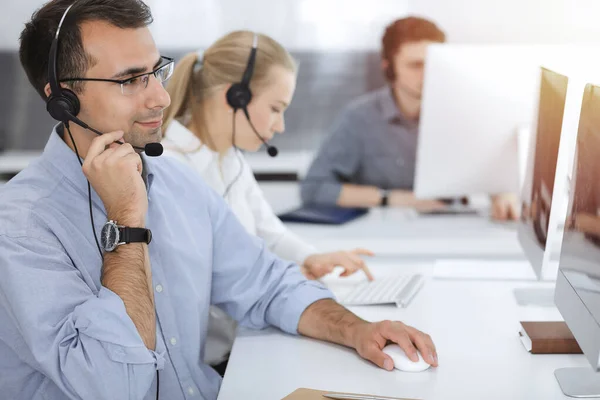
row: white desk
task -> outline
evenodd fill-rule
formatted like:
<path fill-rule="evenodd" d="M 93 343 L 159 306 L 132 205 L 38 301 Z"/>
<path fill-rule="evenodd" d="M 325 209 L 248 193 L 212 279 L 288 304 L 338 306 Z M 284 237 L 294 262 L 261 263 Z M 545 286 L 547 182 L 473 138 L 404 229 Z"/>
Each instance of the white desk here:
<path fill-rule="evenodd" d="M 435 400 L 486 399 L 510 400 L 565 399 L 553 374 L 555 369 L 563 367 L 588 367 L 587 360 L 581 355 L 532 355 L 525 351 L 518 337 L 519 320 L 562 320 L 556 308 L 518 307 L 513 297 L 512 289 L 533 284 L 524 282 L 478 282 L 429 280 L 407 309 L 399 309 L 393 306 L 353 307 L 353 311 L 364 318 L 373 321 L 387 319 L 401 320 L 431 334 L 438 348 L 440 367 L 420 373 L 390 372 L 382 370 L 361 359 L 353 350 L 306 338 L 287 335 L 273 329 L 262 331 L 241 330 L 236 341 L 218 400 L 249 398 L 254 399 L 280 399 L 300 387 Z M 383 270 L 381 265 L 375 272 Z"/>
<path fill-rule="evenodd" d="M 288 224 L 289 228 L 297 234 L 315 244 L 324 251 L 329 251 L 345 248 L 365 247 L 380 255 L 393 255 L 429 257 L 498 257 L 523 258 L 523 252 L 518 241 L 515 224 L 501 224 L 495 223 L 485 216 L 416 216 L 409 211 L 396 209 L 372 209 L 368 215 L 339 227 L 329 226 L 314 226 L 306 224 Z"/>
<path fill-rule="evenodd" d="M 323 251 L 329 251 L 359 247 L 368 248 L 379 255 L 390 256 L 402 256 L 435 258 L 440 257 L 490 257 L 523 258 L 523 253 L 517 238 L 516 227 L 513 223 L 495 223 L 485 216 L 418 216 L 414 211 L 391 208 L 374 208 L 365 216 L 341 226 L 330 226 L 303 224 L 286 224 L 291 230 Z M 260 186 L 276 214 L 295 208 L 301 205 L 298 183 L 261 183 Z"/>
<path fill-rule="evenodd" d="M 0 153 L 0 174 L 15 174 L 19 172 L 28 166 L 30 162 L 39 156 L 42 153 L 38 151 L 9 151 Z"/>

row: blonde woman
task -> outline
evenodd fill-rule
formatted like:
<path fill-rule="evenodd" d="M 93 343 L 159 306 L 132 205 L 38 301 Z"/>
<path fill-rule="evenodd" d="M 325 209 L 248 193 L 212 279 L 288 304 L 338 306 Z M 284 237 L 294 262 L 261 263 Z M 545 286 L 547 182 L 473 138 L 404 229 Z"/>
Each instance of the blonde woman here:
<path fill-rule="evenodd" d="M 284 130 L 284 112 L 291 102 L 296 85 L 296 64 L 290 55 L 279 43 L 267 36 L 246 31 L 236 31 L 223 37 L 202 53 L 189 53 L 178 63 L 167 87 L 172 105 L 165 112 L 163 130 L 165 134 L 163 141 L 166 155 L 176 157 L 192 166 L 206 182 L 226 200 L 244 227 L 251 233 L 263 239 L 267 247 L 280 257 L 297 263 L 308 278 L 318 278 L 328 273 L 336 266 L 344 267 L 343 277 L 362 269 L 370 280 L 372 276 L 360 255 L 373 255 L 370 251 L 360 249 L 319 254 L 316 249 L 289 231 L 272 211 L 239 149 L 247 151 L 257 151 L 263 143 Z M 217 310 L 213 310 L 214 317 L 210 324 L 214 334 L 209 336 L 205 360 L 213 365 L 225 361 L 229 343 L 233 337 L 232 331 L 214 326 L 225 323 Z M 215 331 L 229 332 L 228 337 Z"/>

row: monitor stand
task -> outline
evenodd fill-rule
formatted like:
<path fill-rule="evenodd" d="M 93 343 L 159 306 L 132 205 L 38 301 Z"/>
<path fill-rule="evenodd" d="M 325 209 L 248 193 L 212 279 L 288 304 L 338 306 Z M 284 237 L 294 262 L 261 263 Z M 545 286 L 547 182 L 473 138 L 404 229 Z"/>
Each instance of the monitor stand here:
<path fill-rule="evenodd" d="M 554 287 L 527 287 L 523 288 L 515 288 L 513 291 L 515 298 L 519 306 L 530 306 L 551 307 L 555 307 L 554 298 Z"/>
<path fill-rule="evenodd" d="M 563 368 L 555 370 L 554 374 L 563 392 L 567 396 L 577 398 L 600 398 L 600 375 L 590 368 Z"/>

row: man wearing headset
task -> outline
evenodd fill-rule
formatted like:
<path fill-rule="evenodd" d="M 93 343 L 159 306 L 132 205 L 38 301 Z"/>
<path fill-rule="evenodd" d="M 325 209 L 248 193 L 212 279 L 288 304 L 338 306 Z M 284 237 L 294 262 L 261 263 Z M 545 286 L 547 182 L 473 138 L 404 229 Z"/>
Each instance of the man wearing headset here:
<path fill-rule="evenodd" d="M 445 34 L 432 22 L 418 17 L 408 17 L 395 21 L 387 27 L 382 40 L 382 69 L 388 85 L 376 91 L 363 95 L 351 103 L 340 115 L 330 135 L 323 144 L 301 186 L 301 193 L 304 203 L 358 207 L 391 206 L 412 207 L 420 211 L 432 211 L 444 208 L 445 204 L 441 201 L 416 199 L 413 193 L 417 140 L 423 83 L 425 55 L 429 44 L 445 42 Z M 496 219 L 515 219 L 517 215 L 517 204 L 515 196 L 502 194 L 492 196 L 492 217 Z"/>
<path fill-rule="evenodd" d="M 330 292 L 317 282 L 306 280 L 296 267 L 273 256 L 260 241 L 247 234 L 219 196 L 198 181 L 186 167 L 174 161 L 146 157 L 156 153 L 151 144 L 161 138 L 162 113 L 171 100 L 162 85 L 172 71 L 172 60 L 160 55 L 147 26 L 153 20 L 149 8 L 139 0 L 80 0 L 72 5 L 69 0 L 52 0 L 35 13 L 21 34 L 20 59 L 31 83 L 46 102 L 50 115 L 63 122 L 54 128 L 42 156 L 0 190 L 0 398 L 31 400 L 86 399 L 216 399 L 221 379 L 203 360 L 209 305 L 217 305 L 246 327 L 261 328 L 272 325 L 292 334 L 301 334 L 354 348 L 361 356 L 390 371 L 394 362 L 381 351 L 388 341 L 396 342 L 416 361 L 417 348 L 428 363 L 437 366 L 436 350 L 429 336 L 398 321 L 365 322 L 335 302 Z M 98 244 L 91 230 L 101 232 Z M 96 136 L 90 128 L 107 133 Z M 146 149 L 146 155 L 140 155 L 135 149 Z"/>

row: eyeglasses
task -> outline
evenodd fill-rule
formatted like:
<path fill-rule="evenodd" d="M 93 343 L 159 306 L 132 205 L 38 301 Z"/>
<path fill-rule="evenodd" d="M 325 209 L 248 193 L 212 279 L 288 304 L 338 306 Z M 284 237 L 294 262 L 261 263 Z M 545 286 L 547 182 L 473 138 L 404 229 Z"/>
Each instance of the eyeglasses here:
<path fill-rule="evenodd" d="M 119 84 L 123 95 L 132 95 L 141 91 L 147 87 L 149 82 L 149 76 L 154 75 L 157 80 L 162 84 L 170 78 L 174 69 L 174 59 L 169 57 L 161 56 L 162 65 L 150 72 L 137 75 L 124 80 L 109 79 L 91 78 L 73 78 L 61 79 L 60 82 L 89 81 L 109 82 Z"/>

